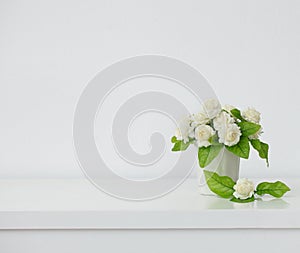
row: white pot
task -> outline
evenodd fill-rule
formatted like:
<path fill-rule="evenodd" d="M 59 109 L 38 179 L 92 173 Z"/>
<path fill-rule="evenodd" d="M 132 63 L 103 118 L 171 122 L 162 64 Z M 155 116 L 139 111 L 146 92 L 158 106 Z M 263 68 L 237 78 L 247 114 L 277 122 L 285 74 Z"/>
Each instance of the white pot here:
<path fill-rule="evenodd" d="M 210 171 L 215 172 L 222 176 L 228 176 L 234 180 L 235 182 L 239 177 L 239 172 L 240 158 L 229 151 L 224 147 L 220 152 L 219 154 L 207 167 L 203 168 L 198 167 L 198 180 L 201 194 L 206 195 L 214 195 L 207 186 L 204 174 L 203 175 L 203 170 L 207 170 Z"/>

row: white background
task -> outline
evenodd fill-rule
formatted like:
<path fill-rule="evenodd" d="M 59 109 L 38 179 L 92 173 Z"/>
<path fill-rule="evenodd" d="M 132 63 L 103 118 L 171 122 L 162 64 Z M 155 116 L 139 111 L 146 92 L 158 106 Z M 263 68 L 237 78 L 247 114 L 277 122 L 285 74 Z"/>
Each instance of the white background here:
<path fill-rule="evenodd" d="M 256 177 L 275 177 L 300 176 L 300 162 L 299 131 L 300 127 L 299 110 L 300 77 L 299 72 L 300 48 L 300 1 L 253 0 L 249 1 L 176 1 L 172 0 L 164 1 L 112 1 L 71 1 L 59 0 L 46 1 L 30 0 L 24 1 L 0 0 L 0 174 L 0 178 L 61 177 L 83 177 L 74 154 L 72 139 L 72 121 L 76 103 L 82 91 L 90 79 L 100 70 L 121 59 L 141 54 L 161 54 L 179 59 L 195 67 L 207 78 L 222 102 L 236 105 L 242 108 L 253 106 L 262 112 L 264 131 L 263 140 L 270 144 L 270 169 L 266 167 L 253 151 L 250 161 L 242 161 L 241 176 Z"/>

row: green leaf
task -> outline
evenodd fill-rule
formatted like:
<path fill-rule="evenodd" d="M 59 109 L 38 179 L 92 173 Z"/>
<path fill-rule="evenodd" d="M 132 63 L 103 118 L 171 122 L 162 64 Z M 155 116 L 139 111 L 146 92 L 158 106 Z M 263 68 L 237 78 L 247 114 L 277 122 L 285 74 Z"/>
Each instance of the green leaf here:
<path fill-rule="evenodd" d="M 172 144 L 173 143 L 176 143 L 177 141 L 176 135 L 175 137 L 174 135 L 171 139 Z"/>
<path fill-rule="evenodd" d="M 243 136 L 247 136 L 247 137 L 256 133 L 261 129 L 261 126 L 259 124 L 251 123 L 253 122 L 242 121 L 244 122 L 239 122 L 238 125 L 239 126 Z"/>
<path fill-rule="evenodd" d="M 172 151 L 185 151 L 189 146 L 189 145 L 193 143 L 194 141 L 195 140 L 191 139 L 186 143 L 185 144 L 183 140 L 176 140 L 176 141 L 172 149 Z"/>
<path fill-rule="evenodd" d="M 258 151 L 260 157 L 264 159 L 266 159 L 267 166 L 269 166 L 268 153 L 269 149 L 269 145 L 260 141 L 259 139 L 252 139 L 254 140 L 250 140 L 251 144 L 252 145 L 254 149 Z"/>
<path fill-rule="evenodd" d="M 208 147 L 202 147 L 198 149 L 198 159 L 200 167 L 203 168 L 205 167 L 212 162 L 213 159 L 216 158 L 223 146 L 224 145 L 218 144 L 216 145 L 212 145 Z"/>
<path fill-rule="evenodd" d="M 226 198 L 230 198 L 234 192 L 233 185 L 234 187 L 235 183 L 230 177 L 226 176 L 220 176 L 216 173 L 205 170 L 204 169 L 204 173 L 206 180 L 207 184 L 210 190 L 221 197 Z"/>
<path fill-rule="evenodd" d="M 226 146 L 227 150 L 228 150 L 234 154 L 242 158 L 248 159 L 249 157 L 250 147 L 248 138 L 244 136 L 241 136 L 240 140 L 236 145 L 230 146 Z"/>
<path fill-rule="evenodd" d="M 261 149 L 261 143 L 259 139 L 252 139 L 250 140 L 251 144 L 255 150 L 260 151 Z"/>
<path fill-rule="evenodd" d="M 287 191 L 290 191 L 290 189 L 287 185 L 282 182 L 278 181 L 277 181 L 273 183 L 267 182 L 263 182 L 258 185 L 256 189 L 256 194 L 261 195 L 268 194 L 278 198 L 282 197 Z"/>
<path fill-rule="evenodd" d="M 230 110 L 230 112 L 233 116 L 242 121 L 246 121 L 245 120 L 241 115 L 241 114 L 240 110 L 239 110 L 235 108 L 235 109 Z"/>
<path fill-rule="evenodd" d="M 252 197 L 245 199 L 240 199 L 233 197 L 233 199 L 232 197 L 230 201 L 238 203 L 247 203 L 255 201 L 255 197 L 253 195 Z"/>
<path fill-rule="evenodd" d="M 220 144 L 218 141 L 219 138 L 218 138 L 217 134 L 215 134 L 209 138 L 209 142 L 213 145 L 216 145 Z"/>

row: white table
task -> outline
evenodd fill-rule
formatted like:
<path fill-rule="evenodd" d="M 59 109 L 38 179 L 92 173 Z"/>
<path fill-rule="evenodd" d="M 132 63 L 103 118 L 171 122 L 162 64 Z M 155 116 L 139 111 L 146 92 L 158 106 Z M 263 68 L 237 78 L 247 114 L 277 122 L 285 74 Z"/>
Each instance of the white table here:
<path fill-rule="evenodd" d="M 173 192 L 163 197 L 151 201 L 139 202 L 120 200 L 107 195 L 97 189 L 86 180 L 73 180 L 0 180 L 0 253 L 20 252 L 24 253 L 44 252 L 66 253 L 89 252 L 120 252 L 124 253 L 165 252 L 218 252 L 260 252 L 262 247 L 271 252 L 297 252 L 300 247 L 300 180 L 290 179 L 283 180 L 293 189 L 283 199 L 274 199 L 264 198 L 264 201 L 257 201 L 253 203 L 241 204 L 235 203 L 213 196 L 201 196 L 195 180 L 189 179 Z M 258 182 L 262 180 L 252 180 Z"/>

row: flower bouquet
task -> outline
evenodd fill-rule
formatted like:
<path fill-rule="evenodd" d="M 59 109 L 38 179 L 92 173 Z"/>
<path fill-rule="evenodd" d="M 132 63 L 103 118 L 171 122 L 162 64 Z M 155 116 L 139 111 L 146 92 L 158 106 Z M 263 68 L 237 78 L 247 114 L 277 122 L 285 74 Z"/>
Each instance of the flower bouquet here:
<path fill-rule="evenodd" d="M 204 102 L 202 110 L 198 113 L 186 117 L 180 124 L 171 140 L 174 145 L 171 151 L 184 151 L 192 144 L 196 145 L 198 149 L 198 159 L 200 168 L 208 168 L 212 162 L 220 157 L 221 150 L 223 151 L 223 155 L 229 153 L 233 159 L 240 159 L 238 158 L 249 159 L 250 145 L 258 152 L 259 157 L 266 161 L 267 166 L 269 166 L 268 153 L 269 149 L 269 145 L 261 141 L 260 137 L 263 132 L 260 124 L 261 114 L 253 108 L 242 111 L 232 106 L 228 105 L 222 107 L 216 99 L 209 99 Z M 255 200 L 254 194 L 260 195 L 269 194 L 275 197 L 280 197 L 290 190 L 284 183 L 278 181 L 274 183 L 265 182 L 260 184 L 255 188 L 253 183 L 246 179 L 238 179 L 238 167 L 237 172 L 234 176 L 229 177 L 232 173 L 233 168 L 232 163 L 219 161 L 219 166 L 214 164 L 211 168 L 204 170 L 205 179 L 210 190 L 221 197 L 228 198 L 236 202 L 250 202 Z M 224 169 L 227 163 L 228 168 Z M 239 162 L 235 164 L 239 167 Z"/>

